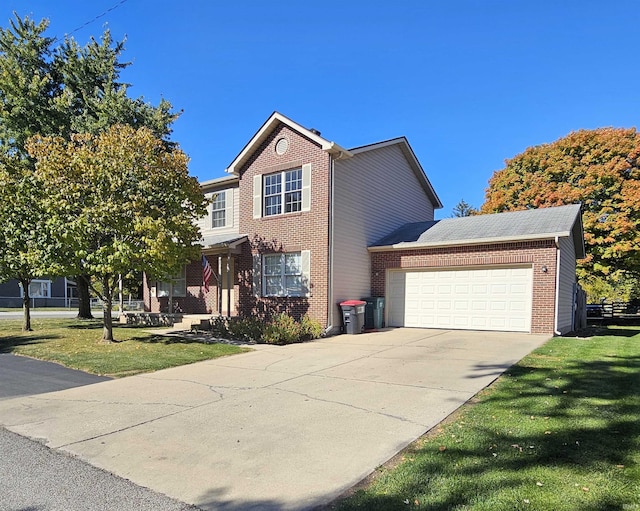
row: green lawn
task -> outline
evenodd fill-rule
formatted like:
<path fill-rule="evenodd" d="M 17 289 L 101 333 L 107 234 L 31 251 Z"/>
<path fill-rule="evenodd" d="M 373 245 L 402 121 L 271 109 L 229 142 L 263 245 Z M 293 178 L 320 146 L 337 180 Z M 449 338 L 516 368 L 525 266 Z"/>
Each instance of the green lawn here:
<path fill-rule="evenodd" d="M 102 320 L 48 319 L 33 318 L 32 322 L 33 332 L 21 333 L 21 321 L 5 320 L 0 321 L 0 352 L 8 352 L 60 363 L 68 367 L 106 376 L 120 377 L 172 367 L 247 351 L 246 349 L 226 344 L 206 344 L 156 335 L 144 328 L 128 327 L 114 327 L 114 336 L 119 342 L 108 344 L 99 343 L 102 333 Z"/>
<path fill-rule="evenodd" d="M 640 510 L 640 328 L 602 330 L 603 335 L 589 338 L 554 338 L 527 357 L 444 424 L 417 441 L 388 466 L 379 468 L 370 485 L 331 507 L 340 510 L 397 510 L 418 509 L 434 511 L 455 510 L 528 510 L 547 511 Z"/>

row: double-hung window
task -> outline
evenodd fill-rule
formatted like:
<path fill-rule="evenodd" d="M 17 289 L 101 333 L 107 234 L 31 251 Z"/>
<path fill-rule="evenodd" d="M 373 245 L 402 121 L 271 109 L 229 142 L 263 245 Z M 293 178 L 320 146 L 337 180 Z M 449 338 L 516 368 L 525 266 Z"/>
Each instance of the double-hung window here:
<path fill-rule="evenodd" d="M 186 267 L 183 267 L 181 273 L 175 276 L 168 281 L 159 281 L 157 284 L 157 297 L 168 297 L 171 295 L 174 297 L 186 297 Z"/>
<path fill-rule="evenodd" d="M 311 210 L 311 196 L 312 164 L 303 164 L 301 167 L 268 174 L 258 174 L 253 176 L 253 219 L 297 212 L 306 212 Z"/>
<path fill-rule="evenodd" d="M 302 169 L 298 168 L 264 176 L 264 188 L 263 192 L 264 200 L 264 215 L 269 216 L 293 212 L 301 211 L 302 207 Z"/>
<path fill-rule="evenodd" d="M 215 196 L 212 202 L 212 223 L 211 227 L 214 228 L 224 227 L 226 224 L 226 192 L 218 192 Z"/>
<path fill-rule="evenodd" d="M 300 251 L 291 253 L 271 254 L 263 256 L 263 296 L 304 296 L 306 290 L 303 285 L 303 277 L 301 255 Z"/>

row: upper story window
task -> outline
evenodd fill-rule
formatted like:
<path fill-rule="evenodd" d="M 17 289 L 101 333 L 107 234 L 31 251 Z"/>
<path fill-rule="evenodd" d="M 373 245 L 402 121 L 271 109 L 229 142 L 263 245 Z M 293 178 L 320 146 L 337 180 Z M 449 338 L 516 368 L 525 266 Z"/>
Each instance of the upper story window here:
<path fill-rule="evenodd" d="M 302 169 L 298 168 L 264 176 L 264 212 L 265 216 L 277 215 L 283 213 L 287 213 L 301 211 L 302 207 Z"/>
<path fill-rule="evenodd" d="M 226 226 L 226 192 L 223 191 L 216 194 L 213 200 L 212 205 L 212 228 L 217 228 Z"/>
<path fill-rule="evenodd" d="M 257 174 L 253 176 L 253 219 L 295 212 L 306 212 L 311 210 L 311 196 L 312 164 L 303 164 L 301 167 L 269 174 Z"/>

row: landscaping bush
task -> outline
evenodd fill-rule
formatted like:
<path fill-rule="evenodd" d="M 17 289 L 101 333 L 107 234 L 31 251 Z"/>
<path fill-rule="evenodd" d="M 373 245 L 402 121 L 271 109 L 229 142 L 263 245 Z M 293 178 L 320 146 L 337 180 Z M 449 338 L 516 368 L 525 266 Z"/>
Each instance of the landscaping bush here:
<path fill-rule="evenodd" d="M 320 338 L 323 332 L 322 324 L 306 315 L 298 322 L 291 316 L 285 313 L 276 314 L 267 324 L 255 317 L 229 317 L 219 316 L 212 319 L 211 324 L 211 331 L 215 337 L 247 342 L 252 341 L 260 343 L 283 345 Z"/>
<path fill-rule="evenodd" d="M 225 339 L 229 337 L 229 330 L 227 326 L 227 318 L 223 316 L 217 316 L 211 320 L 211 330 L 214 337 Z"/>
<path fill-rule="evenodd" d="M 302 340 L 310 340 L 319 338 L 322 336 L 323 330 L 321 323 L 319 321 L 312 319 L 309 316 L 305 315 L 301 319 L 300 323 L 301 329 L 301 336 Z"/>
<path fill-rule="evenodd" d="M 301 341 L 301 327 L 300 323 L 297 323 L 294 318 L 285 313 L 281 313 L 274 316 L 270 323 L 266 325 L 263 334 L 263 339 L 266 343 L 273 344 L 289 344 Z"/>
<path fill-rule="evenodd" d="M 281 313 L 274 316 L 272 320 L 265 326 L 262 338 L 265 343 L 283 345 L 315 339 L 320 337 L 322 333 L 322 327 L 319 322 L 310 318 L 306 315 L 302 317 L 300 322 L 295 321 L 289 314 Z"/>
<path fill-rule="evenodd" d="M 264 323 L 258 319 L 253 317 L 233 317 L 228 319 L 227 325 L 228 334 L 231 339 L 243 341 L 253 341 L 260 342 L 263 335 Z"/>

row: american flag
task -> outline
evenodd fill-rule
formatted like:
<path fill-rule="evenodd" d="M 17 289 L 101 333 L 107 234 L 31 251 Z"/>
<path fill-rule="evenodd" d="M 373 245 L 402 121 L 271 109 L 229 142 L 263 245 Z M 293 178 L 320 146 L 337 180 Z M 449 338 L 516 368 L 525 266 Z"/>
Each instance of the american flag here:
<path fill-rule="evenodd" d="M 203 277 L 203 284 L 205 293 L 209 291 L 209 282 L 211 278 L 212 274 L 212 270 L 208 260 L 204 255 L 202 255 Z"/>

